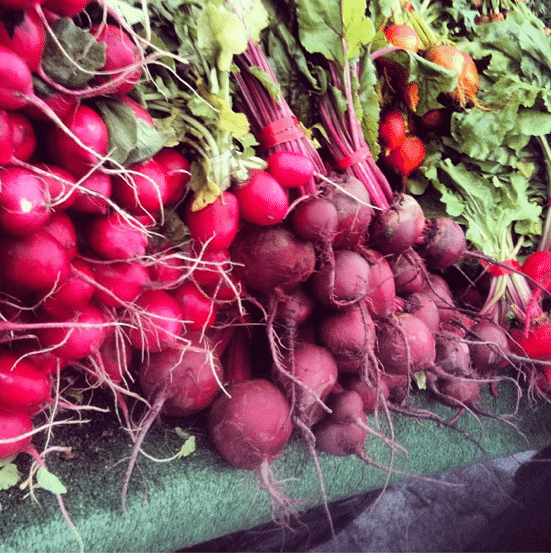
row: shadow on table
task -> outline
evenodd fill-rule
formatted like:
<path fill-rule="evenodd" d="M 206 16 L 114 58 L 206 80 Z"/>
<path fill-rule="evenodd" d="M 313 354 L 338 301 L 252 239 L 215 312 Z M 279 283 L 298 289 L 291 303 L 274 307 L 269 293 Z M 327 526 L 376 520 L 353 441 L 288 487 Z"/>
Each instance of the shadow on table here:
<path fill-rule="evenodd" d="M 293 524 L 291 528 L 282 528 L 272 523 L 267 523 L 248 530 L 240 531 L 187 548 L 181 549 L 174 553 L 241 552 L 275 553 L 286 552 L 305 552 L 331 539 L 331 534 L 325 509 L 321 505 L 300 514 L 300 521 Z M 329 508 L 335 532 L 337 533 L 347 526 L 354 518 L 371 504 L 380 493 L 380 489 L 330 503 Z"/>
<path fill-rule="evenodd" d="M 475 540 L 468 549 L 469 551 L 490 552 L 551 552 L 551 445 L 540 451 L 519 467 L 514 476 L 514 488 L 511 499 L 504 509 L 490 521 L 482 536 Z"/>
<path fill-rule="evenodd" d="M 533 455 L 528 461 L 521 464 L 514 474 L 511 494 L 500 510 L 490 520 L 463 551 L 484 553 L 495 552 L 551 552 L 551 445 Z M 293 527 L 284 529 L 270 523 L 247 530 L 237 532 L 200 544 L 180 550 L 176 553 L 234 552 L 243 551 L 259 553 L 298 552 L 310 551 L 330 542 L 331 536 L 324 507 L 318 506 L 303 513 Z M 346 527 L 370 506 L 380 494 L 379 489 L 364 494 L 330 503 L 329 507 L 336 534 Z M 323 547 L 324 551 L 331 550 Z"/>

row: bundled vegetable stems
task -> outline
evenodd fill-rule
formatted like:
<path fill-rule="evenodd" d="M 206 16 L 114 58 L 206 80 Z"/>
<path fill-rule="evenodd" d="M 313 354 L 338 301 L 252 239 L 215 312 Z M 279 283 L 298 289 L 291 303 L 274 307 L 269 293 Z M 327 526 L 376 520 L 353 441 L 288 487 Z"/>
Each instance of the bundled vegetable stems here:
<path fill-rule="evenodd" d="M 290 108 L 281 91 L 273 71 L 261 49 L 253 40 L 249 39 L 247 50 L 236 57 L 236 63 L 240 70 L 233 75 L 239 86 L 241 100 L 240 107 L 251 123 L 253 132 L 259 139 L 261 149 L 266 156 L 269 152 L 285 151 L 295 152 L 301 154 L 312 162 L 316 174 L 322 176 L 326 174 L 326 169 L 317 151 L 312 142 L 306 135 L 302 126 Z M 316 185 L 313 177 L 300 190 L 302 194 L 313 194 L 316 190 Z M 261 82 L 255 73 L 260 70 L 267 81 Z M 266 89 L 270 86 L 271 90 Z"/>

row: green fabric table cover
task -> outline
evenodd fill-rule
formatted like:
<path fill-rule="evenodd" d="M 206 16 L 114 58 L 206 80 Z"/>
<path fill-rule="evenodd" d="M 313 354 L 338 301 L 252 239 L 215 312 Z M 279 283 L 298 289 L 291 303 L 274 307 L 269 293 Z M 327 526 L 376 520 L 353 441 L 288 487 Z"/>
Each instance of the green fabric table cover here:
<path fill-rule="evenodd" d="M 140 457 L 140 470 L 134 470 L 127 502 L 128 517 L 121 513 L 121 484 L 131 446 L 129 438 L 111 415 L 93 413 L 85 425 L 56 427 L 51 444 L 72 446 L 75 456 L 69 460 L 54 452 L 46 457 L 47 465 L 69 489 L 63 497 L 68 511 L 78 530 L 84 551 L 94 553 L 135 552 L 168 552 L 261 524 L 271 519 L 271 503 L 259 484 L 255 472 L 233 469 L 215 452 L 197 421 L 198 434 L 196 451 L 187 457 L 164 463 Z M 430 475 L 459 467 L 532 449 L 540 449 L 551 441 L 551 406 L 543 402 L 532 405 L 524 397 L 514 421 L 520 432 L 498 420 L 484 418 L 478 421 L 471 415 L 461 416 L 458 426 L 467 430 L 482 443 L 485 453 L 459 433 L 428 421 L 420 421 L 401 416 L 393 416 L 396 440 L 407 449 L 409 456 L 405 469 L 416 475 Z M 46 490 L 35 489 L 33 498 L 18 487 L 0 491 L 1 553 L 71 553 L 80 551 L 79 542 L 62 517 L 56 497 Z M 386 476 L 382 471 L 365 464 L 357 458 L 338 458 L 320 454 L 328 499 L 332 501 L 383 487 Z M 297 439 L 293 439 L 283 455 L 273 466 L 276 477 L 283 482 L 286 494 L 300 501 L 302 510 L 321 503 L 318 479 L 305 446 Z M 183 444 L 174 427 L 186 428 L 190 421 L 182 419 L 164 419 L 153 428 L 145 441 L 144 450 L 155 457 L 170 457 Z M 485 406 L 494 412 L 512 413 L 517 399 L 513 387 L 500 383 L 498 399 L 485 393 L 482 398 Z M 367 439 L 367 452 L 381 462 L 388 462 L 388 448 L 378 440 Z M 453 411 L 421 396 L 417 403 L 450 418 Z M 17 462 L 26 464 L 26 457 Z"/>

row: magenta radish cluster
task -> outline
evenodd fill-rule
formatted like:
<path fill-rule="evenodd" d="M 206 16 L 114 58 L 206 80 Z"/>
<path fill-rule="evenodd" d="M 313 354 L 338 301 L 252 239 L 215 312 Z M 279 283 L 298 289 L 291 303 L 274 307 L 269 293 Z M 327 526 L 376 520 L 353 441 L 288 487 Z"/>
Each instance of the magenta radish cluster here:
<path fill-rule="evenodd" d="M 53 1 L 45 3 L 1 2 L 0 51 L 0 249 L 3 261 L 0 273 L 0 328 L 2 332 L 0 379 L 0 459 L 22 451 L 29 451 L 35 417 L 52 408 L 70 403 L 56 396 L 54 385 L 60 371 L 77 370 L 85 375 L 91 387 L 101 385 L 113 388 L 125 413 L 130 384 L 129 371 L 133 352 L 153 354 L 171 347 L 197 349 L 210 357 L 209 349 L 182 335 L 207 328 L 217 315 L 212 301 L 199 289 L 195 279 L 215 285 L 227 256 L 201 257 L 202 247 L 164 239 L 158 230 L 172 208 L 184 199 L 190 175 L 190 162 L 180 149 L 158 145 L 150 153 L 123 165 L 110 155 L 118 145 L 98 103 L 109 101 L 129 119 L 154 129 L 154 122 L 148 110 L 128 95 L 142 77 L 146 60 L 140 42 L 113 19 L 79 30 L 104 51 L 104 63 L 83 87 L 77 88 L 53 80 L 44 69 L 46 39 L 58 21 L 69 21 L 86 7 L 78 2 Z"/>

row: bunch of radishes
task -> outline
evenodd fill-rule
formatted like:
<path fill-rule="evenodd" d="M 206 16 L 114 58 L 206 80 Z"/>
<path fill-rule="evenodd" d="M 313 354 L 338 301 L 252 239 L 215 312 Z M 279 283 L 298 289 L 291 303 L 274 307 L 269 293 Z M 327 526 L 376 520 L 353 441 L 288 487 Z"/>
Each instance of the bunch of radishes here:
<path fill-rule="evenodd" d="M 2 254 L 0 311 L 1 315 L 0 459 L 29 448 L 33 418 L 44 409 L 69 405 L 57 396 L 53 385 L 68 365 L 85 371 L 91 386 L 106 384 L 115 391 L 126 414 L 124 396 L 128 392 L 127 373 L 133 348 L 151 353 L 182 341 L 182 330 L 200 326 L 191 308 L 198 293 L 188 278 L 191 273 L 212 272 L 213 264 L 200 260 L 200 254 L 176 247 L 177 255 L 170 252 L 171 243 L 159 230 L 171 208 L 184 198 L 190 163 L 179 149 L 147 144 L 148 131 L 154 132 L 154 122 L 147 110 L 127 95 L 142 76 L 145 56 L 140 43 L 113 20 L 79 31 L 104 52 L 103 65 L 85 87 L 69 89 L 51 80 L 43 71 L 45 40 L 57 21 L 66 24 L 84 9 L 83 3 L 52 2 L 42 5 L 3 2 L 0 29 L 0 248 Z M 121 164 L 112 131 L 96 101 L 108 100 L 117 113 L 122 113 L 130 128 L 142 129 L 145 139 L 133 161 Z M 145 146 L 155 147 L 152 156 Z"/>
<path fill-rule="evenodd" d="M 473 310 L 468 317 L 461 309 L 444 277 L 446 270 L 464 258 L 466 243 L 462 228 L 450 218 L 426 218 L 417 202 L 409 195 L 399 195 L 388 210 L 373 210 L 364 184 L 345 173 L 330 173 L 316 194 L 297 197 L 284 217 L 248 219 L 246 214 L 228 245 L 233 266 L 232 279 L 237 279 L 242 300 L 261 309 L 255 322 L 265 329 L 269 360 L 258 361 L 245 356 L 246 370 L 230 372 L 240 374 L 214 402 L 209 418 L 211 437 L 220 453 L 237 468 L 257 469 L 280 509 L 290 508 L 272 482 L 268 465 L 281 454 L 294 426 L 315 454 L 315 448 L 337 456 L 354 454 L 383 469 L 364 452 L 367 435 L 383 440 L 394 452 L 401 447 L 377 427 L 378 414 L 396 413 L 451 424 L 431 412 L 414 408 L 408 401 L 414 390 L 427 388 L 442 402 L 456 409 L 458 417 L 463 411 L 492 416 L 478 401 L 483 385 L 497 381 L 496 370 L 509 364 L 509 351 L 505 331 L 490 321 L 479 320 Z M 300 160 L 301 154 L 278 152 L 278 159 L 295 158 L 295 167 L 307 167 L 307 158 Z M 250 198 L 246 188 L 255 184 L 236 186 L 234 196 Z M 264 403 L 261 415 L 251 416 L 256 402 Z M 235 364 L 235 357 L 229 356 L 227 363 Z M 272 191 L 274 202 L 281 196 Z M 246 213 L 238 200 L 240 213 Z"/>

